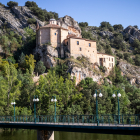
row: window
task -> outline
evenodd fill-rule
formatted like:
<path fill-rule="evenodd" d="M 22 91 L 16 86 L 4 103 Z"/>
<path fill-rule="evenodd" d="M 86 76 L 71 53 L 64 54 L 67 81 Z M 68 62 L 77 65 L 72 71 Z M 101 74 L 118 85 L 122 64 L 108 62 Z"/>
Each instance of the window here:
<path fill-rule="evenodd" d="M 79 45 L 79 41 L 77 41 L 77 45 Z"/>
<path fill-rule="evenodd" d="M 112 62 L 112 66 L 113 68 L 113 64 Z"/>
<path fill-rule="evenodd" d="M 105 63 L 105 59 L 104 57 L 104 61 Z"/>
<path fill-rule="evenodd" d="M 56 36 L 56 33 L 55 34 Z"/>
<path fill-rule="evenodd" d="M 80 51 L 82 51 L 82 48 L 79 48 Z"/>
<path fill-rule="evenodd" d="M 110 57 L 109 60 L 110 62 Z"/>
<path fill-rule="evenodd" d="M 113 63 L 113 59 L 112 57 L 112 61 Z"/>
<path fill-rule="evenodd" d="M 91 47 L 91 43 L 89 43 L 89 47 Z"/>

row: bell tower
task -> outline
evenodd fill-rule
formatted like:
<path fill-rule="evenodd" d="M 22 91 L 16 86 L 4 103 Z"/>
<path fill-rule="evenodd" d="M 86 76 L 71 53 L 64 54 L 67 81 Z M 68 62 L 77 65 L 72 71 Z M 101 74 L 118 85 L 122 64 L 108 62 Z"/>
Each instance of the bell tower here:
<path fill-rule="evenodd" d="M 57 21 L 52 17 L 49 21 L 49 24 L 52 24 L 57 25 Z"/>

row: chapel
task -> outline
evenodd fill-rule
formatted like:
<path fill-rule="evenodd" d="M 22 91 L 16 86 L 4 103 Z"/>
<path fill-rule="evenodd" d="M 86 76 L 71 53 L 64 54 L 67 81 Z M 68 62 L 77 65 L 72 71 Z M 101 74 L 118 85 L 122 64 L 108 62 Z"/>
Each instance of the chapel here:
<path fill-rule="evenodd" d="M 82 55 L 89 58 L 90 62 L 94 64 L 94 63 L 98 63 L 99 66 L 104 66 L 106 67 L 108 72 L 113 68 L 115 64 L 115 60 L 114 56 L 102 53 L 98 53 L 97 50 L 96 45 L 96 41 L 90 40 L 83 38 L 82 37 L 80 32 L 75 32 L 71 31 L 66 28 L 62 27 L 59 22 L 58 22 L 53 18 L 51 18 L 48 25 L 42 26 L 44 27 L 39 27 L 39 25 L 37 25 L 36 32 L 36 47 L 45 44 L 51 44 L 52 47 L 56 48 L 59 52 L 59 57 L 61 58 L 68 57 L 72 56 L 75 58 L 79 57 L 77 56 L 82 56 Z M 70 55 L 68 56 L 66 52 L 69 52 Z"/>

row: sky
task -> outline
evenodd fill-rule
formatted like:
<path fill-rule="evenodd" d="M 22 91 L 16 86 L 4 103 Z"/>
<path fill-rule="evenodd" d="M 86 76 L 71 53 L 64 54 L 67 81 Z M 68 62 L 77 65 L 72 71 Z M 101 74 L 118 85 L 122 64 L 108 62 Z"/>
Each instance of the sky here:
<path fill-rule="evenodd" d="M 116 24 L 123 24 L 121 25 L 125 28 L 130 25 L 132 26 L 137 25 L 140 30 L 140 16 L 139 18 L 140 10 L 140 0 L 68 0 L 34 0 L 38 6 L 39 7 L 48 11 L 50 11 L 55 12 L 59 14 L 59 17 L 63 17 L 66 15 L 71 16 L 75 21 L 80 22 L 88 22 L 88 25 L 91 26 L 95 26 L 99 27 L 101 22 L 104 21 L 105 21 L 109 22 L 112 26 Z M 29 1 L 27 0 L 12 0 L 19 3 L 17 4 L 20 6 L 24 6 L 26 1 Z M 7 2 L 11 1 L 9 0 L 0 0 L 1 3 L 7 5 Z"/>

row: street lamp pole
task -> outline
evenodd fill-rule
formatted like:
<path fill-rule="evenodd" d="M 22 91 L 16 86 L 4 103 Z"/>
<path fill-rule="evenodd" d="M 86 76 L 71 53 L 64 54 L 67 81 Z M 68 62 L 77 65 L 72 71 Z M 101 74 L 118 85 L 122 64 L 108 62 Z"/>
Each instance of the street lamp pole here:
<path fill-rule="evenodd" d="M 97 123 L 97 127 L 99 125 L 98 114 L 98 103 L 97 94 L 97 90 L 99 90 L 100 92 L 99 97 L 100 97 L 104 96 L 102 94 L 100 89 L 95 89 L 95 92 L 94 97 L 96 97 L 96 113 Z"/>
<path fill-rule="evenodd" d="M 120 124 L 120 110 L 119 101 L 119 97 L 121 97 L 120 91 L 119 90 L 115 90 L 114 89 L 112 97 L 116 97 L 116 94 L 115 96 L 114 92 L 117 91 L 117 95 L 118 105 L 118 115 L 119 119 L 118 120 L 118 124 Z"/>
<path fill-rule="evenodd" d="M 14 99 L 14 102 L 11 102 L 11 105 L 14 105 L 14 123 L 15 121 L 15 104 L 16 104 Z"/>
<path fill-rule="evenodd" d="M 33 98 L 34 106 L 34 121 L 36 124 L 36 102 L 40 101 L 39 100 L 37 95 L 34 95 L 34 100 Z M 36 97 L 38 98 L 35 98 Z"/>
<path fill-rule="evenodd" d="M 56 96 L 52 96 L 51 102 L 55 102 L 55 113 L 54 120 L 56 124 L 56 100 L 57 102 Z M 54 98 L 54 99 L 53 100 L 53 98 Z"/>

